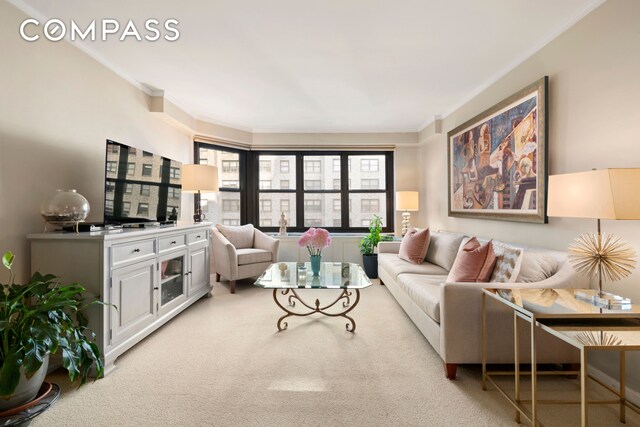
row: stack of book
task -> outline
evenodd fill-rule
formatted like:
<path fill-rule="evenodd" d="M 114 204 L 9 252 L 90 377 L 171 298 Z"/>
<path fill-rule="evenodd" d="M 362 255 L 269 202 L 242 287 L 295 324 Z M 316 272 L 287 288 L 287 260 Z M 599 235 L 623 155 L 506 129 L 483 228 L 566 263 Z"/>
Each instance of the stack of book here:
<path fill-rule="evenodd" d="M 586 292 L 587 291 L 575 291 L 575 298 L 587 302 L 588 302 L 598 307 L 613 310 L 630 310 L 632 307 L 631 299 L 609 293 L 602 292 L 602 294 Z"/>

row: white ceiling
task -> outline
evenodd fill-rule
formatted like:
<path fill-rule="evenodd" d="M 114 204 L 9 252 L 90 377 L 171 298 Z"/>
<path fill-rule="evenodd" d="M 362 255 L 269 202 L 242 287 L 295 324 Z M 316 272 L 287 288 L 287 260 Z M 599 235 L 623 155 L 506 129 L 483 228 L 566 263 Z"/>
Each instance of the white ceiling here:
<path fill-rule="evenodd" d="M 604 0 L 395 0 L 199 0 L 64 0 L 11 0 L 16 5 L 41 17 L 73 20 L 82 25 L 94 19 L 114 18 L 124 23 L 131 18 L 142 29 L 147 18 L 178 19 L 181 36 L 177 42 L 138 42 L 134 40 L 84 43 L 93 55 L 130 80 L 165 91 L 165 95 L 194 116 L 256 132 L 368 132 L 417 131 L 433 120 L 434 116 L 445 116 L 537 50 L 600 4 Z"/>

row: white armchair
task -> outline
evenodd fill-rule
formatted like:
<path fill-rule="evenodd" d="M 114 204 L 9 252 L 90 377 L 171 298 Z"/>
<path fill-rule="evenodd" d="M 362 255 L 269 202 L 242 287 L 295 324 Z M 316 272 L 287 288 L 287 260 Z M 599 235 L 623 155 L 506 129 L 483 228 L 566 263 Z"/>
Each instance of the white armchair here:
<path fill-rule="evenodd" d="M 218 225 L 213 228 L 211 233 L 212 243 L 212 269 L 216 274 L 216 281 L 220 281 L 221 276 L 229 281 L 230 292 L 235 293 L 236 280 L 259 276 L 273 263 L 277 262 L 278 258 L 279 240 L 269 236 L 256 229 L 250 224 L 238 227 Z"/>

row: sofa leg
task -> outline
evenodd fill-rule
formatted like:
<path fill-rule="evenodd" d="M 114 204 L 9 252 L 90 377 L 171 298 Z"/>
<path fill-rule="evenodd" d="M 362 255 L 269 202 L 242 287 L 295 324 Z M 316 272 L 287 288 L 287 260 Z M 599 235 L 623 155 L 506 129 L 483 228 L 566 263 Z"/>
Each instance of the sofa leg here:
<path fill-rule="evenodd" d="M 215 273 L 215 280 L 216 282 L 220 282 L 220 280 L 221 278 L 219 273 Z"/>
<path fill-rule="evenodd" d="M 444 363 L 446 378 L 450 380 L 455 380 L 456 378 L 457 369 L 458 365 L 456 364 L 452 364 Z"/>
<path fill-rule="evenodd" d="M 230 288 L 230 292 L 231 294 L 235 294 L 236 281 L 234 280 L 230 281 L 229 282 Z"/>

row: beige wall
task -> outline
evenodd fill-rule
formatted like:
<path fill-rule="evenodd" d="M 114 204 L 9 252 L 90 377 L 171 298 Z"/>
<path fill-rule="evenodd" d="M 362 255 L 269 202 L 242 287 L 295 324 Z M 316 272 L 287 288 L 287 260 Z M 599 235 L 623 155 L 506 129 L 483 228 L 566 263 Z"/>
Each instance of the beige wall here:
<path fill-rule="evenodd" d="M 584 171 L 594 168 L 640 167 L 640 134 L 637 128 L 640 121 L 640 2 L 633 0 L 613 0 L 605 3 L 479 95 L 443 120 L 443 136 L 433 138 L 421 147 L 419 156 L 421 179 L 421 196 L 427 196 L 426 209 L 421 210 L 420 222 L 431 227 L 458 231 L 510 241 L 564 250 L 578 234 L 595 231 L 595 220 L 564 218 L 550 218 L 546 225 L 452 218 L 447 217 L 447 170 L 446 133 L 452 129 L 530 83 L 545 75 L 550 77 L 548 159 L 549 173 L 554 174 Z M 640 254 L 640 221 L 603 221 L 603 230 L 625 237 Z M 640 304 L 640 269 L 636 269 L 630 278 L 614 284 L 606 284 L 606 290 L 626 295 Z M 634 355 L 629 362 L 629 369 L 633 371 L 632 386 L 640 391 L 640 358 Z M 615 377 L 617 367 L 615 358 L 596 357 L 596 365 Z"/>
<path fill-rule="evenodd" d="M 17 28 L 26 16 L 4 0 L 0 4 L 0 48 L 2 63 L 0 78 L 2 85 L 0 108 L 0 253 L 11 249 L 16 255 L 17 280 L 24 280 L 29 270 L 29 252 L 25 234 L 43 231 L 44 223 L 40 215 L 40 203 L 58 188 L 74 188 L 89 199 L 91 207 L 89 220 L 100 221 L 102 217 L 105 151 L 105 140 L 109 138 L 184 162 L 192 160 L 192 144 L 188 135 L 183 133 L 149 113 L 150 98 L 142 92 L 67 42 L 54 43 L 43 40 L 33 43 L 26 42 L 19 38 Z M 183 219 L 192 216 L 191 197 L 183 197 Z M 0 271 L 0 282 L 6 282 L 7 276 Z"/>

